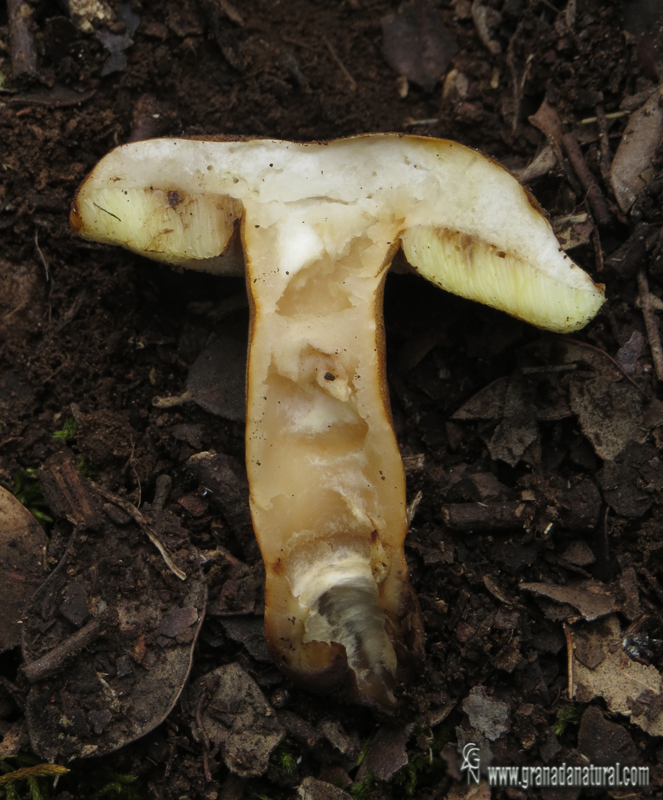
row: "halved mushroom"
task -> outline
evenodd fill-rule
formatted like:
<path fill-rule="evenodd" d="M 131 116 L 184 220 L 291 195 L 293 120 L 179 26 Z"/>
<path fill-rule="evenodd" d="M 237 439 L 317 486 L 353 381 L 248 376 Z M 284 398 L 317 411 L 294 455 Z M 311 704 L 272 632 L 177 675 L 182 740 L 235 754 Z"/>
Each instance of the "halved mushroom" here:
<path fill-rule="evenodd" d="M 474 151 L 450 141 L 376 133 L 319 145 L 268 140 L 228 141 L 161 139 L 118 147 L 100 162 L 78 192 L 71 216 L 72 227 L 88 239 L 119 244 L 151 258 L 223 274 L 234 269 L 221 255 L 240 227 L 251 313 L 247 401 L 246 455 L 254 526 L 266 567 L 265 631 L 272 656 L 282 670 L 304 685 L 369 705 L 394 707 L 398 667 L 421 655 L 420 617 L 409 583 L 403 545 L 407 529 L 404 472 L 391 422 L 385 374 L 382 292 L 385 275 L 400 246 L 413 269 L 443 288 L 506 311 L 536 325 L 556 331 L 576 330 L 591 319 L 603 303 L 603 290 L 564 254 L 537 203 L 504 168 Z"/>

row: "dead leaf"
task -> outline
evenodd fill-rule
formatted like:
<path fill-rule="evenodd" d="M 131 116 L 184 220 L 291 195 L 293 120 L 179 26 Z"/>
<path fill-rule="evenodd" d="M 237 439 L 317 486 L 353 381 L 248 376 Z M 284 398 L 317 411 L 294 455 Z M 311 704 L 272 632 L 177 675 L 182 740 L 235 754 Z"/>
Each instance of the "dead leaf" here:
<path fill-rule="evenodd" d="M 227 637 L 232 640 L 243 645 L 253 658 L 264 663 L 272 663 L 267 646 L 264 628 L 264 620 L 262 616 L 237 615 L 239 616 L 226 616 L 221 619 L 220 623 Z"/>
<path fill-rule="evenodd" d="M 535 410 L 536 404 L 532 384 L 517 373 L 511 377 L 504 399 L 504 418 L 497 428 L 488 444 L 488 448 L 493 459 L 500 459 L 512 466 L 516 466 L 528 447 L 537 439 L 538 433 Z"/>
<path fill-rule="evenodd" d="M 553 228 L 562 248 L 566 251 L 589 244 L 595 226 L 592 220 L 587 213 L 581 213 L 555 219 L 552 223 Z"/>
<path fill-rule="evenodd" d="M 389 781 L 404 767 L 408 764 L 408 756 L 406 747 L 408 738 L 408 732 L 406 727 L 395 727 L 384 723 L 377 732 L 364 759 L 367 770 L 377 779 L 385 782 Z"/>
<path fill-rule="evenodd" d="M 663 87 L 659 87 L 652 94 L 645 104 L 631 115 L 612 163 L 611 172 L 611 181 L 616 198 L 622 211 L 627 213 L 654 177 L 656 173 L 653 162 L 658 148 L 663 137 Z"/>
<path fill-rule="evenodd" d="M 517 416 L 516 407 L 519 395 L 527 395 L 524 401 L 528 406 L 528 414 L 532 413 L 536 421 L 556 421 L 573 415 L 566 397 L 566 392 L 560 384 L 562 374 L 551 369 L 549 372 L 542 371 L 525 375 L 519 373 L 499 378 L 478 392 L 461 406 L 450 418 L 457 420 L 490 419 L 501 419 L 508 415 Z"/>
<path fill-rule="evenodd" d="M 578 733 L 578 749 L 593 765 L 610 766 L 616 763 L 627 765 L 637 764 L 639 752 L 628 731 L 623 725 L 606 720 L 601 709 L 595 706 L 590 706 L 584 711 Z"/>
<path fill-rule="evenodd" d="M 495 741 L 509 729 L 509 708 L 506 703 L 489 697 L 484 686 L 476 686 L 471 689 L 469 695 L 462 703 L 462 709 L 468 716 L 471 727 L 479 731 L 491 741 Z"/>
<path fill-rule="evenodd" d="M 510 377 L 501 377 L 483 388 L 469 399 L 450 418 L 460 420 L 485 419 L 501 419 L 504 413 L 504 405 L 506 394 L 510 381 Z"/>
<path fill-rule="evenodd" d="M 393 69 L 411 81 L 421 86 L 427 91 L 432 91 L 445 72 L 457 48 L 455 40 L 444 24 L 438 12 L 430 8 L 425 0 L 413 0 L 403 5 L 397 12 L 384 16 L 381 21 L 383 36 L 383 52 L 386 60 Z"/>
<path fill-rule="evenodd" d="M 632 334 L 628 341 L 620 348 L 616 355 L 616 360 L 627 374 L 633 374 L 636 369 L 637 362 L 644 350 L 646 345 L 646 338 L 641 332 L 636 330 Z"/>
<path fill-rule="evenodd" d="M 192 705 L 195 709 L 202 700 L 203 704 L 199 718 L 206 734 L 215 746 L 220 745 L 225 765 L 234 773 L 243 777 L 258 777 L 267 771 L 270 753 L 278 746 L 285 734 L 274 711 L 267 702 L 255 681 L 235 662 L 216 669 L 198 680 L 192 691 Z M 194 720 L 192 726 L 194 737 L 199 741 L 203 736 L 198 721 Z"/>
<path fill-rule="evenodd" d="M 607 382 L 600 375 L 589 379 L 575 378 L 570 382 L 570 402 L 573 412 L 577 414 L 583 434 L 587 437 L 599 457 L 606 460 L 613 460 L 632 442 L 643 442 L 647 434 L 641 425 L 642 414 L 641 405 L 641 396 L 632 385 Z"/>
<path fill-rule="evenodd" d="M 575 697 L 582 702 L 588 702 L 595 697 L 602 697 L 606 702 L 610 711 L 629 717 L 632 722 L 653 736 L 663 736 L 663 678 L 656 668 L 631 659 L 623 649 L 624 635 L 617 616 L 613 615 L 591 626 L 583 626 L 582 632 L 573 628 L 571 632 L 575 647 L 582 634 L 593 650 L 601 652 L 603 656 L 594 667 L 588 667 L 580 661 L 574 651 L 574 671 Z"/>
<path fill-rule="evenodd" d="M 663 491 L 663 474 L 661 470 L 659 451 L 655 446 L 648 443 L 642 444 L 630 443 L 614 461 L 606 461 L 597 476 L 605 501 L 620 515 L 630 518 L 636 518 L 645 514 L 651 506 L 657 493 Z"/>
<path fill-rule="evenodd" d="M 32 514 L 8 491 L 0 486 L 0 564 L 2 564 L 2 581 L 0 581 L 0 653 L 19 645 L 21 640 L 21 627 L 19 622 L 22 618 L 25 607 L 36 589 L 44 581 L 43 557 L 48 540 L 43 530 Z"/>
<path fill-rule="evenodd" d="M 127 66 L 127 57 L 124 52 L 134 44 L 130 31 L 126 31 L 121 34 L 114 34 L 105 29 L 95 31 L 96 37 L 108 52 L 109 56 L 101 70 L 102 77 L 118 72 L 123 72 Z"/>
<path fill-rule="evenodd" d="M 578 610 L 582 617 L 589 622 L 612 612 L 615 607 L 616 599 L 604 585 L 592 580 L 585 580 L 562 586 L 554 584 L 540 583 L 520 583 L 520 589 L 531 592 L 535 595 L 548 598 L 558 603 L 567 604 Z"/>
<path fill-rule="evenodd" d="M 168 408 L 188 402 L 194 402 L 210 413 L 233 421 L 243 421 L 245 417 L 245 392 L 247 345 L 229 336 L 223 336 L 205 348 L 195 361 L 189 372 L 186 383 L 186 391 L 180 396 L 164 398 L 155 398 L 154 403 L 157 407 Z"/>
<path fill-rule="evenodd" d="M 312 777 L 307 777 L 302 782 L 297 790 L 299 800 L 352 800 L 352 795 L 331 783 L 324 781 L 318 780 Z"/>
<path fill-rule="evenodd" d="M 562 558 L 566 561 L 577 566 L 582 567 L 595 563 L 596 559 L 592 551 L 585 541 L 581 539 L 576 539 L 569 545 L 562 555 Z"/>
<path fill-rule="evenodd" d="M 172 525 L 169 538 L 174 557 L 187 565 L 188 579 L 184 582 L 176 581 L 156 550 L 133 522 L 120 529 L 107 521 L 97 533 L 78 531 L 72 536 L 63 559 L 32 599 L 23 622 L 23 654 L 28 666 L 66 647 L 82 630 L 63 613 L 63 606 L 74 590 L 93 622 L 98 621 L 97 633 L 82 651 L 72 648 L 68 658 L 60 660 L 50 674 L 32 683 L 25 710 L 32 749 L 47 760 L 96 756 L 109 753 L 149 733 L 169 715 L 187 679 L 197 636 L 205 613 L 207 591 L 201 570 L 192 568 L 200 559 L 181 528 L 179 537 Z"/>
<path fill-rule="evenodd" d="M 25 719 L 22 717 L 10 724 L 4 735 L 0 744 L 0 759 L 16 756 L 20 750 L 24 750 L 28 746 L 29 742 L 26 726 Z"/>

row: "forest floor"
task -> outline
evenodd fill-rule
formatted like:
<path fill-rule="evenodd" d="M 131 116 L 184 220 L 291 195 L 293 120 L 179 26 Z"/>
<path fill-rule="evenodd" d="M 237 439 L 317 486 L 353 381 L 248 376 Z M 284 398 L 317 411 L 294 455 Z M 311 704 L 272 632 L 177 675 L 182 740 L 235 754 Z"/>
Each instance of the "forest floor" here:
<path fill-rule="evenodd" d="M 0 15 L 0 483 L 38 517 L 43 527 L 0 528 L 0 555 L 8 565 L 0 597 L 0 772 L 52 762 L 72 769 L 56 783 L 34 771 L 0 782 L 5 797 L 219 798 L 488 798 L 487 766 L 632 765 L 649 768 L 650 796 L 663 797 L 663 357 L 660 344 L 663 285 L 663 175 L 661 171 L 663 38 L 657 3 L 644 0 L 431 0 L 399 5 L 388 0 L 204 0 L 12 3 Z M 401 687 L 404 712 L 392 720 L 297 689 L 273 667 L 262 634 L 263 570 L 250 525 L 242 422 L 210 401 L 158 409 L 152 399 L 182 394 L 196 359 L 208 359 L 231 387 L 223 401 L 241 408 L 248 311 L 243 280 L 172 271 L 117 248 L 87 243 L 72 234 L 67 218 L 77 187 L 100 158 L 118 144 L 156 136 L 222 134 L 309 141 L 385 131 L 449 138 L 478 149 L 516 173 L 539 201 L 572 258 L 606 288 L 607 302 L 592 323 L 572 337 L 551 334 L 441 291 L 412 275 L 389 275 L 385 292 L 387 364 L 394 424 L 406 467 L 408 502 L 417 502 L 405 551 L 426 627 L 425 662 L 416 685 Z M 492 797 L 632 796 L 633 789 L 527 788 L 492 789 Z M 481 786 L 469 786 L 458 754 L 473 741 L 485 773 Z M 187 582 L 177 581 L 145 534 L 158 536 L 187 570 Z M 20 585 L 32 587 L 20 628 L 11 600 Z M 627 150 L 622 136 L 635 119 L 636 145 Z M 205 676 L 221 666 L 224 678 L 207 686 Z M 109 614 L 116 597 L 122 619 Z M 35 553 L 46 553 L 35 576 Z"/>

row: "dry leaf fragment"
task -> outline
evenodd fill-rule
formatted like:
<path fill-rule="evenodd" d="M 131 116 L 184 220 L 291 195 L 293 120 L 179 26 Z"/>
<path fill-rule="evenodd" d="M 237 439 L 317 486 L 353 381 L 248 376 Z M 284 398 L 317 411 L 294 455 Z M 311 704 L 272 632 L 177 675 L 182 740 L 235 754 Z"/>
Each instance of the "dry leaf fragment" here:
<path fill-rule="evenodd" d="M 285 734 L 274 711 L 267 702 L 255 681 L 235 662 L 216 669 L 200 679 L 192 694 L 194 707 L 203 702 L 200 718 L 203 730 L 196 724 L 193 730 L 195 738 L 199 740 L 206 734 L 214 745 L 220 746 L 225 764 L 232 773 L 245 777 L 256 777 L 262 775 L 268 768 L 270 753 L 278 746 Z"/>
<path fill-rule="evenodd" d="M 588 621 L 592 621 L 608 614 L 614 610 L 616 599 L 604 585 L 592 580 L 585 580 L 563 586 L 544 583 L 521 583 L 520 588 L 536 595 L 548 598 L 556 602 L 567 604 L 577 609 L 583 618 Z"/>
<path fill-rule="evenodd" d="M 242 421 L 245 417 L 245 382 L 247 349 L 245 345 L 229 337 L 225 336 L 206 347 L 193 364 L 189 372 L 186 383 L 186 390 L 182 395 L 164 398 L 159 397 L 154 399 L 154 405 L 160 408 L 168 408 L 187 402 L 194 402 L 208 412 L 232 421 Z"/>
<path fill-rule="evenodd" d="M 646 432 L 641 425 L 641 396 L 633 386 L 608 382 L 600 375 L 587 380 L 575 377 L 570 384 L 570 402 L 573 412 L 577 414 L 583 434 L 587 437 L 599 457 L 606 460 L 612 460 L 632 442 L 642 442 L 646 437 Z"/>
<path fill-rule="evenodd" d="M 199 554 L 188 545 L 184 531 L 170 534 L 170 544 L 180 543 L 176 555 L 186 562 L 190 573 L 186 582 L 175 581 L 159 555 L 133 524 L 120 530 L 106 522 L 98 535 L 87 536 L 78 529 L 72 536 L 63 560 L 32 597 L 23 619 L 22 638 L 25 676 L 35 678 L 28 695 L 25 712 L 33 751 L 47 760 L 76 758 L 109 753 L 147 734 L 167 717 L 177 701 L 191 667 L 196 637 L 202 624 L 208 593 L 201 569 L 190 569 L 190 564 L 199 563 Z M 76 583 L 78 594 L 84 594 L 92 619 L 84 628 L 78 628 L 63 612 L 63 603 Z M 162 623 L 177 609 L 164 628 L 178 638 L 162 636 Z"/>
<path fill-rule="evenodd" d="M 616 198 L 622 211 L 628 212 L 655 175 L 654 162 L 655 155 L 663 137 L 663 87 L 658 87 L 642 107 L 631 115 L 612 163 L 611 174 L 611 181 Z"/>
<path fill-rule="evenodd" d="M 506 703 L 489 697 L 484 686 L 476 686 L 471 689 L 469 695 L 462 703 L 462 709 L 468 715 L 471 727 L 480 732 L 490 740 L 494 741 L 507 731 L 509 727 L 509 708 Z"/>
<path fill-rule="evenodd" d="M 642 664 L 629 658 L 623 647 L 624 633 L 621 629 L 618 616 L 612 615 L 598 623 L 584 627 L 582 631 L 585 641 L 583 646 L 602 653 L 603 657 L 591 668 L 574 656 L 575 698 L 583 702 L 588 702 L 595 697 L 602 697 L 606 702 L 610 711 L 627 716 L 630 720 L 652 736 L 663 736 L 663 677 L 654 666 Z M 579 641 L 580 632 L 572 628 L 574 648 Z"/>
<path fill-rule="evenodd" d="M 492 37 L 491 28 L 496 27 L 501 20 L 501 15 L 494 9 L 486 5 L 482 5 L 479 0 L 475 0 L 472 4 L 471 10 L 476 30 L 482 43 L 492 55 L 499 55 L 502 50 L 500 43 Z"/>
<path fill-rule="evenodd" d="M 33 515 L 8 491 L 0 487 L 0 564 L 2 564 L 2 580 L 0 584 L 0 653 L 20 644 L 21 634 L 20 621 L 26 604 L 36 589 L 45 577 L 42 564 L 43 552 L 48 542 L 46 535 Z"/>
<path fill-rule="evenodd" d="M 457 48 L 455 40 L 443 23 L 438 12 L 430 8 L 424 0 L 413 0 L 397 11 L 382 18 L 381 22 L 384 39 L 383 50 L 385 58 L 391 67 L 410 81 L 422 86 L 426 91 L 432 91 L 445 72 Z"/>

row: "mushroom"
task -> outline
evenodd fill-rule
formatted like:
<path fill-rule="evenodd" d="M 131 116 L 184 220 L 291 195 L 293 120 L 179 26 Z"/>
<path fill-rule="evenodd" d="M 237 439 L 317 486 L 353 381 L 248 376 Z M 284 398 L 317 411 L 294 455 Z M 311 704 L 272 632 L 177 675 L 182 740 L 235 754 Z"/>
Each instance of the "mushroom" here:
<path fill-rule="evenodd" d="M 367 705 L 389 709 L 397 705 L 396 685 L 409 665 L 421 658 L 423 641 L 418 607 L 409 583 L 403 544 L 407 530 L 405 475 L 391 421 L 385 371 L 382 295 L 385 276 L 399 247 L 413 270 L 445 289 L 505 311 L 542 328 L 560 332 L 579 329 L 594 316 L 604 301 L 603 290 L 562 251 L 539 205 L 506 169 L 478 153 L 452 141 L 392 134 L 372 134 L 329 142 L 308 144 L 269 140 L 150 140 L 118 147 L 102 160 L 79 189 L 71 214 L 72 228 L 86 238 L 121 245 L 150 258 L 218 274 L 236 274 L 245 267 L 251 314 L 247 387 L 246 457 L 253 525 L 266 567 L 265 635 L 275 664 L 301 685 Z M 222 255 L 241 246 L 244 260 Z"/>

